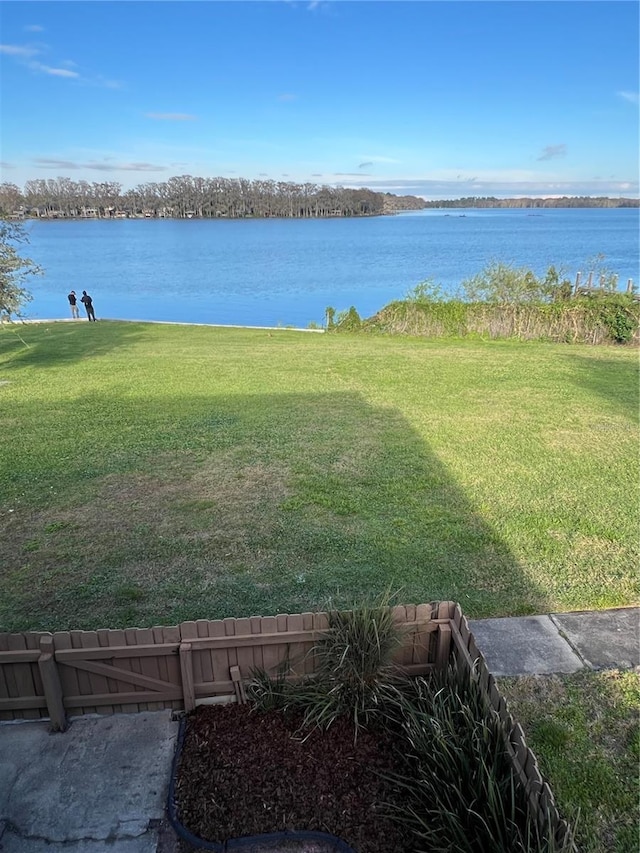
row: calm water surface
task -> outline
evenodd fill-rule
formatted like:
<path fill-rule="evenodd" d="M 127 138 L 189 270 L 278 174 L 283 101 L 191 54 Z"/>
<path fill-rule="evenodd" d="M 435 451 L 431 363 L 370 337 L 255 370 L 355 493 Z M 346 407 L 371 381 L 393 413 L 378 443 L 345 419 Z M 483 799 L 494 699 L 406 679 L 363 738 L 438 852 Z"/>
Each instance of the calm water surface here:
<path fill-rule="evenodd" d="M 401 298 L 420 281 L 432 279 L 454 294 L 464 278 L 479 272 L 490 260 L 502 260 L 543 273 L 551 263 L 564 268 L 572 279 L 597 252 L 606 255 L 606 267 L 619 274 L 621 283 L 632 277 L 637 283 L 640 260 L 638 209 L 533 211 L 521 210 L 429 210 L 377 218 L 311 220 L 148 220 L 27 222 L 31 243 L 26 253 L 45 268 L 45 275 L 28 283 L 35 300 L 28 306 L 28 317 L 59 318 L 70 316 L 66 296 L 69 289 L 91 293 L 98 318 L 158 320 L 268 326 L 322 323 L 327 305 L 342 310 L 354 305 L 362 316 L 370 316 L 393 299 Z"/>

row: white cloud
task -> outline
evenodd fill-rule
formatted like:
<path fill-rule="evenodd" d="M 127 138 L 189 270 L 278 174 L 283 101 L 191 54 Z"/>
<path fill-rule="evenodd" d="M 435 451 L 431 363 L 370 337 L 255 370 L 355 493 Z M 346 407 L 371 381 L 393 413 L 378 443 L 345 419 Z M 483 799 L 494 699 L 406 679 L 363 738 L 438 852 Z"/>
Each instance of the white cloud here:
<path fill-rule="evenodd" d="M 80 77 L 80 73 L 64 68 L 57 68 L 34 62 L 35 63 L 30 63 L 30 67 L 36 70 L 49 75 L 72 79 L 76 79 Z"/>
<path fill-rule="evenodd" d="M 361 155 L 360 159 L 370 162 L 375 163 L 385 163 L 396 164 L 402 162 L 397 159 L 385 156 L 377 155 L 370 155 Z"/>
<path fill-rule="evenodd" d="M 80 165 L 71 161 L 51 158 L 34 158 L 33 162 L 40 168 L 71 169 L 78 169 Z"/>
<path fill-rule="evenodd" d="M 93 170 L 114 172 L 119 171 L 128 171 L 151 172 L 166 171 L 166 167 L 156 164 L 145 162 L 114 163 L 103 161 L 105 162 L 89 162 L 81 166 Z"/>
<path fill-rule="evenodd" d="M 145 113 L 145 117 L 155 120 L 180 121 L 190 121 L 196 119 L 195 115 L 183 113 Z"/>
<path fill-rule="evenodd" d="M 554 145 L 545 146 L 537 159 L 539 161 L 545 161 L 560 157 L 566 156 L 567 150 L 566 144 L 558 144 Z"/>
<path fill-rule="evenodd" d="M 59 170 L 63 169 L 70 170 L 83 169 L 104 172 L 153 172 L 166 171 L 168 167 L 148 162 L 117 162 L 111 157 L 83 162 L 44 157 L 31 160 L 38 168 Z"/>
<path fill-rule="evenodd" d="M 640 96 L 638 92 L 628 91 L 624 90 L 622 91 L 618 91 L 617 94 L 619 97 L 631 103 L 636 105 L 640 103 Z"/>
<path fill-rule="evenodd" d="M 46 64 L 35 59 L 36 56 L 42 56 L 45 52 L 46 46 L 41 45 L 37 47 L 30 45 L 0 44 L 0 53 L 13 57 L 16 62 L 34 72 L 71 80 L 81 80 L 84 84 L 108 88 L 122 88 L 122 84 L 118 81 L 107 79 L 100 75 L 86 76 L 77 71 L 71 70 L 77 65 L 74 61 L 69 59 L 60 61 L 57 65 Z"/>
<path fill-rule="evenodd" d="M 20 45 L 0 44 L 0 53 L 24 59 L 28 59 L 38 54 L 40 51 L 33 47 Z"/>
<path fill-rule="evenodd" d="M 28 25 L 24 27 L 25 31 L 30 32 L 43 32 L 45 28 L 41 26 L 36 24 L 31 24 L 33 25 Z"/>

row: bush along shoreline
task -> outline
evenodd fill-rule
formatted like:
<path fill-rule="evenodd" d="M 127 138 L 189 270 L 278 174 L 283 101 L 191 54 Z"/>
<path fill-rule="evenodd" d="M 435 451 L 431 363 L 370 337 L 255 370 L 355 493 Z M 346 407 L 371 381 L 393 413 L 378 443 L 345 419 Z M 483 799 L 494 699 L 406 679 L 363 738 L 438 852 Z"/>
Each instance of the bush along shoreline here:
<path fill-rule="evenodd" d="M 599 288 L 575 287 L 552 266 L 543 278 L 537 277 L 532 271 L 493 261 L 481 273 L 462 282 L 460 294 L 450 298 L 444 296 L 441 287 L 428 280 L 417 285 L 403 299 L 391 302 L 370 318 L 361 318 L 354 306 L 339 314 L 332 308 L 326 308 L 326 331 L 396 334 L 433 338 L 455 337 L 464 338 L 511 339 L 567 343 L 640 345 L 640 301 L 635 290 L 617 291 L 617 276 L 601 269 L 598 274 Z"/>

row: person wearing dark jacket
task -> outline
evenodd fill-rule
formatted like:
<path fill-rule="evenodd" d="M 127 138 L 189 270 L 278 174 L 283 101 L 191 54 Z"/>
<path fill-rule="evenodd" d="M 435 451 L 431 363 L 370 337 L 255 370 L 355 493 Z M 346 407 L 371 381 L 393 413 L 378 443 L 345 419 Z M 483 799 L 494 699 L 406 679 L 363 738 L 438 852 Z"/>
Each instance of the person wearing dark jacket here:
<path fill-rule="evenodd" d="M 79 310 L 77 305 L 77 301 L 75 291 L 71 290 L 68 296 L 68 300 L 70 305 L 72 318 L 79 318 Z"/>
<path fill-rule="evenodd" d="M 91 296 L 87 294 L 88 293 L 83 289 L 83 294 L 80 301 L 85 305 L 86 312 L 89 321 L 96 321 L 96 319 Z"/>

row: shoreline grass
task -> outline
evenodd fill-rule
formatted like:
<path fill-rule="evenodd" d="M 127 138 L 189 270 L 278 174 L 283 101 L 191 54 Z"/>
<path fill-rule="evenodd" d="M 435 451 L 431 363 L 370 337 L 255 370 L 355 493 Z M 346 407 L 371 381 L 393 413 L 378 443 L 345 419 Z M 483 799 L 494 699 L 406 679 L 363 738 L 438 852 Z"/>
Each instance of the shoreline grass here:
<path fill-rule="evenodd" d="M 638 353 L 626 348 L 501 341 L 428 340 L 377 336 L 301 334 L 291 331 L 111 322 L 99 324 L 42 323 L 20 327 L 28 349 L 6 328 L 0 334 L 0 423 L 5 439 L 0 447 L 0 565 L 0 630 L 94 628 L 171 624 L 184 619 L 290 612 L 351 603 L 360 596 L 400 587 L 404 601 L 456 598 L 470 617 L 495 616 L 627 605 L 638 602 L 638 423 Z"/>

